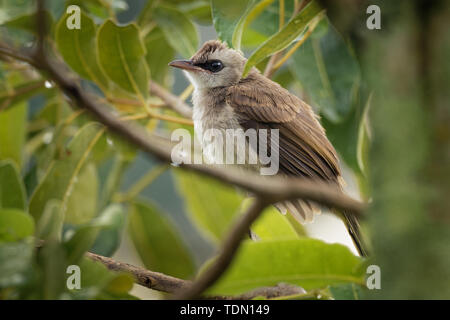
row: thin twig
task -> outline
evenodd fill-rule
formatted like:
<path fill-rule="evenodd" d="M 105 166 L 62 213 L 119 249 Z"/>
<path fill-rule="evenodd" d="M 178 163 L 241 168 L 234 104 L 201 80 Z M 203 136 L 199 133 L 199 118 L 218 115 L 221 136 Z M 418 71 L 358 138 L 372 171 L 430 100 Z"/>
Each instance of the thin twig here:
<path fill-rule="evenodd" d="M 129 190 L 123 194 L 119 194 L 115 197 L 117 202 L 123 202 L 131 200 L 137 196 L 143 190 L 154 181 L 169 168 L 169 164 L 164 164 L 152 169 L 148 171 L 145 175 L 129 188 Z"/>
<path fill-rule="evenodd" d="M 200 274 L 199 278 L 190 286 L 186 289 L 175 295 L 173 299 L 192 299 L 198 297 L 220 277 L 230 264 L 238 249 L 242 240 L 248 231 L 253 222 L 257 219 L 268 203 L 261 198 L 256 198 L 245 214 L 241 216 L 238 222 L 234 224 L 223 243 L 218 256 L 207 270 Z"/>
<path fill-rule="evenodd" d="M 184 102 L 184 100 L 185 102 L 190 95 L 191 95 L 194 90 L 194 86 L 191 84 L 189 84 L 183 91 L 179 96 L 179 99 Z"/>
<path fill-rule="evenodd" d="M 170 107 L 177 112 L 183 116 L 188 118 L 192 118 L 192 108 L 190 107 L 175 95 L 174 95 L 168 91 L 163 87 L 152 81 L 150 85 L 150 90 L 153 94 L 157 96 L 162 100 Z"/>
<path fill-rule="evenodd" d="M 279 0 L 279 30 L 281 30 L 283 28 L 285 20 L 285 4 L 284 0 Z"/>

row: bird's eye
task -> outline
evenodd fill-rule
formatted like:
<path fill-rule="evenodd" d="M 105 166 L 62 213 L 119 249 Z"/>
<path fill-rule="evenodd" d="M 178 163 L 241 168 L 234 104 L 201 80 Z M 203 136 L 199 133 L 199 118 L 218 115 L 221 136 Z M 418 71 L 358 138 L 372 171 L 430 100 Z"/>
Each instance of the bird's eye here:
<path fill-rule="evenodd" d="M 224 68 L 224 66 L 222 62 L 218 60 L 210 60 L 200 65 L 200 67 L 206 70 L 208 70 L 215 73 L 216 72 L 218 72 Z"/>

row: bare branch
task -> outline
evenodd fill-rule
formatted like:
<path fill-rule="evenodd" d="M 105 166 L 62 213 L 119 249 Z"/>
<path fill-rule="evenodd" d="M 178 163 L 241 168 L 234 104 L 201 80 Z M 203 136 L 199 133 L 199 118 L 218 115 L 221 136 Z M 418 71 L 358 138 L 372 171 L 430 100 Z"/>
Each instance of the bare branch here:
<path fill-rule="evenodd" d="M 88 252 L 87 251 L 86 256 L 93 260 L 100 262 L 106 266 L 109 270 L 131 273 L 135 278 L 137 283 L 145 287 L 156 290 L 169 293 L 175 293 L 190 286 L 191 281 L 184 280 L 166 275 L 161 273 L 148 270 L 141 268 L 106 257 Z"/>
<path fill-rule="evenodd" d="M 199 278 L 189 287 L 174 296 L 174 299 L 193 299 L 198 297 L 220 277 L 230 264 L 238 249 L 242 240 L 248 231 L 253 222 L 257 219 L 266 206 L 270 204 L 261 198 L 257 198 L 247 211 L 234 225 L 223 242 L 223 243 L 218 256 L 207 270 L 200 274 Z"/>

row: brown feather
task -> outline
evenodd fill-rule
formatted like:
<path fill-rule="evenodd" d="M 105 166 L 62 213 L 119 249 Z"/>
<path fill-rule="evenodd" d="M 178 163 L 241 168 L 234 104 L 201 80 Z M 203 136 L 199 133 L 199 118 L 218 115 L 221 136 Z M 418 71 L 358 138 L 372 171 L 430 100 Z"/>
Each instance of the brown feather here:
<path fill-rule="evenodd" d="M 254 69 L 247 78 L 243 79 L 238 83 L 228 88 L 226 100 L 240 118 L 241 125 L 246 129 L 250 128 L 259 129 L 279 129 L 279 146 L 280 170 L 287 175 L 299 175 L 310 178 L 319 178 L 327 181 L 338 182 L 338 178 L 341 174 L 336 153 L 333 147 L 326 137 L 324 130 L 318 121 L 311 107 L 282 87 L 264 76 Z"/>

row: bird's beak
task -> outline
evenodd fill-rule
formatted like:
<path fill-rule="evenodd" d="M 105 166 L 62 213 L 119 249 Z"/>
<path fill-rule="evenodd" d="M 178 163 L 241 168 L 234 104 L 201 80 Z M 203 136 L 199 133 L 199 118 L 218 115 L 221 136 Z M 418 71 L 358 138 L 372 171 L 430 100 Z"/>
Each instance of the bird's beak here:
<path fill-rule="evenodd" d="M 203 70 L 197 66 L 193 65 L 192 61 L 188 60 L 175 60 L 167 64 L 170 66 L 182 69 L 189 71 L 192 70 L 192 71 L 196 70 Z"/>

